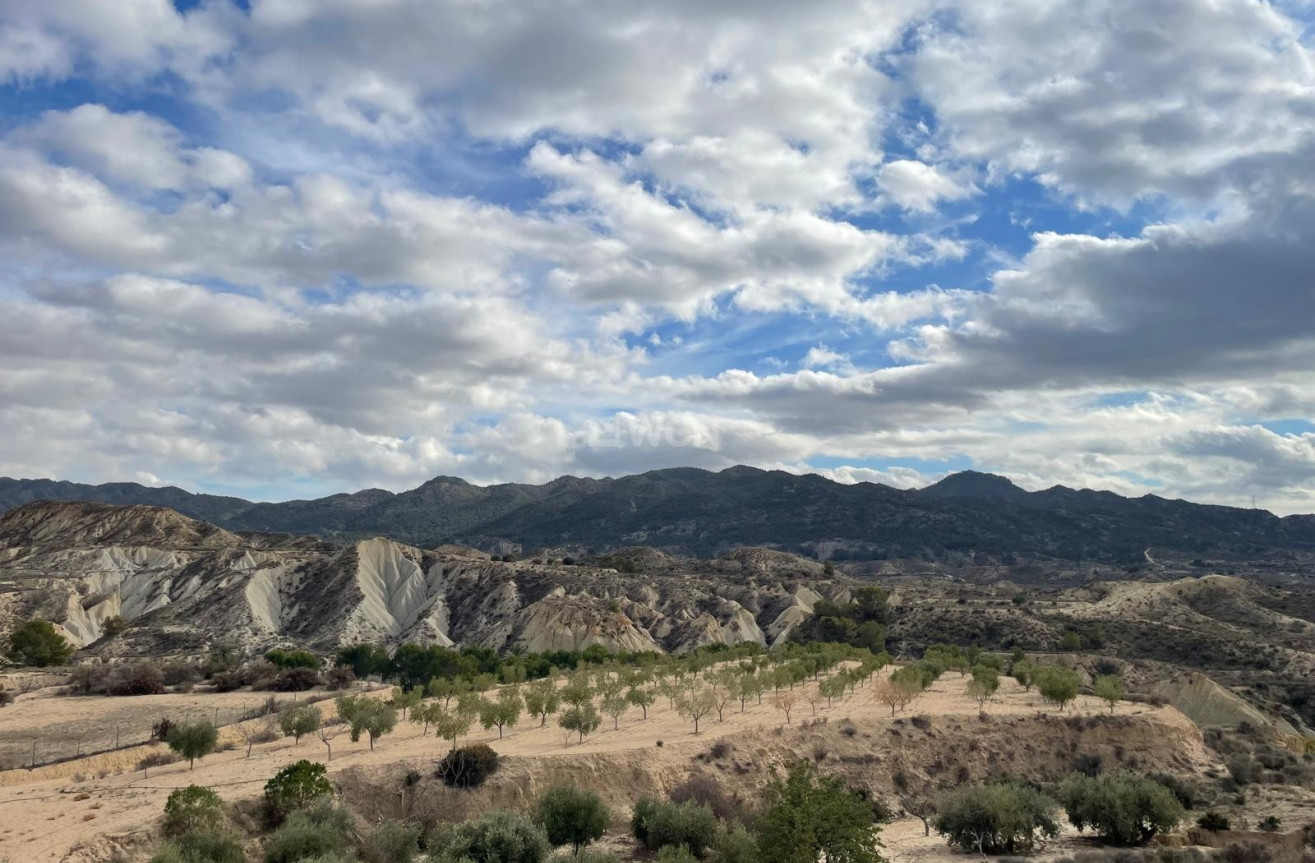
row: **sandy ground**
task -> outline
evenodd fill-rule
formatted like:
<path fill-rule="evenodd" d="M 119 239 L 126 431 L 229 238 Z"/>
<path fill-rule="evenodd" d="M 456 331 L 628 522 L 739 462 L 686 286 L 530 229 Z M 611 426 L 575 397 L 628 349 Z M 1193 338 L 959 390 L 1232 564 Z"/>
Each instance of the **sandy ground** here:
<path fill-rule="evenodd" d="M 43 768 L 0 772 L 0 860 L 27 863 L 88 859 L 68 852 L 98 836 L 121 834 L 150 827 L 158 819 L 169 791 L 192 783 L 211 787 L 227 799 L 258 796 L 268 778 L 281 767 L 302 758 L 325 761 L 327 748 L 313 736 L 296 745 L 288 738 L 257 746 L 249 759 L 243 747 L 206 756 L 191 771 L 185 762 L 152 769 L 148 777 L 134 768 L 143 755 L 164 746 L 140 747 Z M 694 737 L 691 723 L 677 715 L 661 697 L 645 721 L 637 708 L 622 716 L 619 730 L 613 730 L 611 717 L 604 717 L 604 727 L 581 743 L 566 744 L 564 734 L 551 717 L 544 728 L 526 717 L 500 741 L 495 728 L 490 733 L 477 728 L 461 743 L 487 741 L 504 756 L 558 757 L 655 747 L 658 740 L 675 744 L 772 729 L 784 723 L 784 716 L 767 694 L 760 705 L 751 702 L 742 714 L 738 701 L 726 707 L 724 723 L 713 716 L 703 721 L 700 735 Z M 422 734 L 421 726 L 400 721 L 396 732 L 380 739 L 371 753 L 367 739 L 353 744 L 344 733 L 334 740 L 330 770 L 439 758 L 448 748 L 447 742 Z M 901 715 L 973 715 L 978 706 L 963 695 L 966 679 L 953 672 L 946 675 Z M 922 838 L 920 822 L 899 822 L 885 833 L 894 861 L 925 860 L 929 855 L 949 853 L 940 837 Z M 828 709 L 820 701 L 816 715 L 874 721 L 890 717 L 889 707 L 874 700 L 870 686 Z M 1001 690 L 986 711 L 993 715 L 1022 715 L 1055 711 L 1011 680 L 1002 680 Z M 76 708 L 87 722 L 104 722 L 103 711 L 137 699 L 59 699 L 60 723 L 77 722 L 66 711 Z M 1188 721 L 1174 710 L 1121 702 L 1118 714 L 1158 713 L 1169 722 Z M 1108 706 L 1094 698 L 1081 697 L 1067 713 L 1108 713 Z M 207 699 L 226 699 L 223 704 L 241 703 L 242 693 L 225 696 L 194 695 L 198 709 L 215 707 Z M 814 710 L 802 697 L 792 713 L 792 724 L 812 717 Z M 6 717 L 11 733 L 20 733 L 22 722 Z M 27 721 L 39 723 L 42 715 L 28 708 Z M 332 701 L 320 705 L 331 714 Z M 689 758 L 673 751 L 671 758 Z"/>
<path fill-rule="evenodd" d="M 250 709 L 256 708 L 273 694 L 282 706 L 292 705 L 294 694 L 254 692 L 172 694 L 132 697 L 81 696 L 75 697 L 55 695 L 52 689 L 21 695 L 12 706 L 0 710 L 0 769 L 31 766 L 35 746 L 35 762 L 38 766 L 81 754 L 89 754 L 151 740 L 152 725 L 165 716 L 176 722 L 208 720 L 222 726 L 237 721 Z M 294 696 L 304 702 L 306 695 Z"/>

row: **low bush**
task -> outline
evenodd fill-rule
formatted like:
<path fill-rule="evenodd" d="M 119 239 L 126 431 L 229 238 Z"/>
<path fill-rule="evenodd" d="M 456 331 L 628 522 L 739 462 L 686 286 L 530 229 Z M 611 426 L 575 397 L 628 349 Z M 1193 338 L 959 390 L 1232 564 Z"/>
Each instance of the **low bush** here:
<path fill-rule="evenodd" d="M 1259 842 L 1231 843 L 1217 853 L 1217 859 L 1225 863 L 1271 863 L 1274 856 L 1272 851 L 1265 845 Z"/>
<path fill-rule="evenodd" d="M 333 790 L 326 776 L 327 770 L 324 764 L 303 759 L 278 771 L 265 785 L 264 799 L 276 821 L 298 810 L 307 808 L 322 798 L 331 797 Z"/>
<path fill-rule="evenodd" d="M 355 673 L 349 665 L 335 665 L 325 675 L 325 688 L 331 691 L 337 691 L 348 687 L 357 679 Z"/>
<path fill-rule="evenodd" d="M 719 831 L 712 845 L 713 857 L 718 863 L 758 863 L 760 856 L 757 841 L 742 824 L 734 824 L 725 827 Z"/>
<path fill-rule="evenodd" d="M 364 863 L 411 863 L 419 852 L 421 830 L 417 827 L 397 821 L 385 821 L 363 836 L 360 846 L 360 855 Z"/>
<path fill-rule="evenodd" d="M 1197 822 L 1197 826 L 1205 830 L 1218 831 L 1227 831 L 1231 829 L 1231 823 L 1229 819 L 1221 813 L 1212 810 L 1207 812 L 1198 818 Z"/>
<path fill-rule="evenodd" d="M 669 846 L 684 846 L 696 856 L 701 856 L 714 840 L 717 832 L 717 820 L 709 807 L 690 801 L 682 803 L 658 803 L 646 812 L 641 829 L 643 835 L 642 842 L 650 850 L 656 851 Z M 636 806 L 636 817 L 640 813 Z M 637 831 L 636 838 L 640 838 Z"/>
<path fill-rule="evenodd" d="M 571 845 L 576 851 L 602 837 L 610 820 L 611 814 L 601 797 L 594 791 L 580 788 L 572 784 L 562 783 L 548 788 L 539 797 L 535 805 L 535 820 L 544 830 L 551 844 L 555 846 Z"/>
<path fill-rule="evenodd" d="M 575 851 L 560 852 L 549 859 L 549 863 L 623 863 L 616 853 L 608 849 L 593 847 L 588 847 Z"/>
<path fill-rule="evenodd" d="M 1197 808 L 1204 800 L 1200 787 L 1194 783 L 1171 774 L 1159 773 L 1150 777 L 1169 790 L 1184 808 L 1189 810 Z"/>
<path fill-rule="evenodd" d="M 112 667 L 105 679 L 105 687 L 108 694 L 116 696 L 132 696 L 158 694 L 165 692 L 165 680 L 160 668 L 150 663 L 143 662 Z"/>
<path fill-rule="evenodd" d="M 232 834 L 208 832 L 189 832 L 163 843 L 151 858 L 151 863 L 245 863 L 246 857 L 240 841 Z"/>
<path fill-rule="evenodd" d="M 281 692 L 299 692 L 308 690 L 321 685 L 323 681 L 319 672 L 313 669 L 301 667 L 293 667 L 280 671 L 270 679 L 261 682 L 257 685 L 253 684 L 253 689 L 265 689 Z"/>
<path fill-rule="evenodd" d="M 490 776 L 496 772 L 499 766 L 499 755 L 491 748 L 483 743 L 458 748 L 450 752 L 438 762 L 436 775 L 448 786 L 466 789 L 478 787 Z"/>
<path fill-rule="evenodd" d="M 190 785 L 172 792 L 168 796 L 164 809 L 163 833 L 167 836 L 178 836 L 189 832 L 218 827 L 224 818 L 224 807 L 221 798 L 210 789 L 195 785 Z"/>
<path fill-rule="evenodd" d="M 165 686 L 174 686 L 199 682 L 203 676 L 201 668 L 194 663 L 183 661 L 171 661 L 160 665 L 160 670 Z"/>
<path fill-rule="evenodd" d="M 681 846 L 669 845 L 662 848 L 657 857 L 658 863 L 698 863 L 698 857 L 685 846 Z"/>
<path fill-rule="evenodd" d="M 168 751 L 150 753 L 139 760 L 136 769 L 145 771 L 151 768 L 169 765 L 178 762 L 180 759 L 174 752 Z"/>
<path fill-rule="evenodd" d="M 319 857 L 338 854 L 345 850 L 347 833 L 350 828 L 350 817 L 345 811 L 331 804 L 322 803 L 308 809 L 297 811 L 290 814 L 284 823 L 267 837 L 264 844 L 264 863 L 296 863 Z"/>
<path fill-rule="evenodd" d="M 517 812 L 497 811 L 459 825 L 453 830 L 447 843 L 447 859 L 458 860 L 468 859 L 477 863 L 539 863 L 549 855 L 550 845 L 544 831 L 523 814 Z"/>
<path fill-rule="evenodd" d="M 748 821 L 748 814 L 742 802 L 729 796 L 718 781 L 712 776 L 700 773 L 692 775 L 684 782 L 672 788 L 668 796 L 670 801 L 677 804 L 689 801 L 706 806 L 711 809 L 715 817 L 724 821 Z"/>

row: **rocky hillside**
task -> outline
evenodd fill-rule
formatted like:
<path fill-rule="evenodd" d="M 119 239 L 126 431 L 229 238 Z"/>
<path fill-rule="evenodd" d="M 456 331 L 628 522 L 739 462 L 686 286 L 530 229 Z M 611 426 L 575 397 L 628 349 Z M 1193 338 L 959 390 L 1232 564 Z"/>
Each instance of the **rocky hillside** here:
<path fill-rule="evenodd" d="M 1202 505 L 1148 495 L 1133 499 L 1109 493 L 1060 487 L 1029 493 L 1001 477 L 972 472 L 958 473 L 922 490 L 902 490 L 869 483 L 842 485 L 817 476 L 735 467 L 717 473 L 694 469 L 669 469 L 615 479 L 561 478 L 542 485 L 508 484 L 480 487 L 452 477 L 439 477 L 400 495 L 376 489 L 306 501 L 254 504 L 234 498 L 190 494 L 179 489 L 119 484 L 88 486 L 47 481 L 0 479 L 0 509 L 39 499 L 85 500 L 165 506 L 235 531 L 273 531 L 349 539 L 382 536 L 425 548 L 453 542 L 490 549 L 547 547 L 599 552 L 635 545 L 652 546 L 680 556 L 713 557 L 738 546 L 770 546 L 810 556 L 860 560 L 945 559 L 1011 562 L 1015 557 L 1131 563 L 1145 561 L 1147 552 L 1216 559 L 1315 558 L 1315 516 L 1276 517 L 1266 511 Z"/>
<path fill-rule="evenodd" d="M 583 648 L 596 643 L 612 649 L 680 651 L 704 644 L 753 641 L 766 645 L 785 637 L 822 595 L 844 598 L 849 583 L 823 577 L 819 564 L 770 550 L 744 549 L 712 565 L 680 562 L 652 551 L 665 567 L 621 573 L 616 567 L 492 561 L 486 553 L 460 548 L 425 550 L 378 537 L 339 545 L 293 536 L 233 532 L 156 507 L 37 501 L 0 516 L 0 634 L 16 621 L 36 615 L 59 623 L 76 644 L 109 655 L 193 653 L 220 642 L 251 650 L 291 642 L 326 650 L 357 641 L 479 644 L 500 649 L 519 644 L 532 651 Z M 120 636 L 103 638 L 105 621 L 119 615 L 132 625 Z"/>

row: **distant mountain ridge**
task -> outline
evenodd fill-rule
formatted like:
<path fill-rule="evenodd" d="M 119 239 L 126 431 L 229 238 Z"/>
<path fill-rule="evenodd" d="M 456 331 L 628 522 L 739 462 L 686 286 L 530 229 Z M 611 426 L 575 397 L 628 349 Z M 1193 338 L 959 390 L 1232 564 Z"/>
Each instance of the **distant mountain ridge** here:
<path fill-rule="evenodd" d="M 457 477 L 438 477 L 401 494 L 375 489 L 308 500 L 268 503 L 125 483 L 98 485 L 0 478 L 0 511 L 34 500 L 71 500 L 162 506 L 234 531 L 268 531 L 349 539 L 379 535 L 427 548 L 454 541 L 488 548 L 503 540 L 529 547 L 575 547 L 599 551 L 645 544 L 686 555 L 708 557 L 738 546 L 771 546 L 808 553 L 820 544 L 857 558 L 908 558 L 970 553 L 1120 561 L 1139 560 L 1147 547 L 1221 557 L 1315 551 L 1315 516 L 1278 517 L 1265 511 L 1198 504 L 1149 495 L 1129 499 L 1110 492 L 1055 487 L 1032 493 L 1003 477 L 972 471 L 958 472 L 922 490 L 905 490 L 869 483 L 846 485 L 818 476 L 738 466 L 717 472 L 688 468 L 666 469 L 617 478 L 593 479 L 565 476 L 544 484 L 473 485 Z"/>

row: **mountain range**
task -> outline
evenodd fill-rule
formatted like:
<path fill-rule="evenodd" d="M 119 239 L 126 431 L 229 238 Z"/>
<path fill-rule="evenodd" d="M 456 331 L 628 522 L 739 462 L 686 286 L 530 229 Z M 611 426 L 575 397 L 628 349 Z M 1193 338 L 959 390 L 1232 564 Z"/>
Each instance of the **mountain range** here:
<path fill-rule="evenodd" d="M 940 558 L 949 555 L 1019 556 L 1119 562 L 1143 561 L 1146 549 L 1218 558 L 1245 558 L 1315 550 L 1315 515 L 1278 517 L 1264 510 L 1206 505 L 1148 495 L 1132 499 L 1109 492 L 1055 487 L 1030 493 L 1003 477 L 972 471 L 959 472 L 918 491 L 869 483 L 841 484 L 819 476 L 738 466 L 715 472 L 690 468 L 666 469 L 617 478 L 594 479 L 565 476 L 544 484 L 474 485 L 460 478 L 441 476 L 400 494 L 375 488 L 316 499 L 269 503 L 126 483 L 87 485 L 61 481 L 0 478 L 0 511 L 36 500 L 72 500 L 165 507 L 230 530 L 306 534 L 347 541 L 378 535 L 428 549 L 452 542 L 493 550 L 514 545 L 524 550 L 547 548 L 598 552 L 642 544 L 687 556 L 710 557 L 740 546 L 768 546 L 810 555 L 854 559 Z"/>

